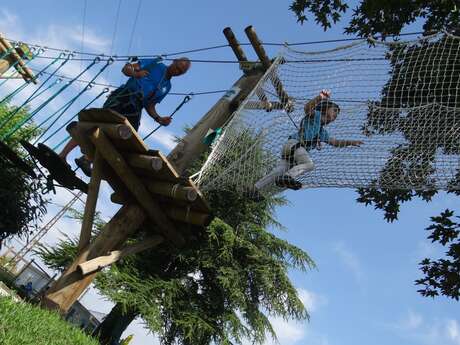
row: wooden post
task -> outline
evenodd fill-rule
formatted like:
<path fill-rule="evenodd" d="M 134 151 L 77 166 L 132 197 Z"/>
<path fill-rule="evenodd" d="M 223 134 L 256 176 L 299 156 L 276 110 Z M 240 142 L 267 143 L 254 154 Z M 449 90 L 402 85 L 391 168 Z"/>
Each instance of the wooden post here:
<path fill-rule="evenodd" d="M 104 163 L 100 154 L 98 151 L 96 151 L 95 158 L 93 162 L 93 167 L 91 177 L 88 188 L 87 198 L 86 199 L 84 212 L 78 248 L 78 252 L 81 252 L 84 248 L 88 246 L 90 242 L 96 207 L 99 194 L 99 190 L 102 178 L 102 164 Z"/>
<path fill-rule="evenodd" d="M 271 62 L 266 53 L 264 48 L 263 48 L 262 44 L 252 26 L 248 26 L 245 30 L 247 36 L 256 53 L 263 65 L 266 70 L 271 66 Z M 289 99 L 289 95 L 285 91 L 280 80 L 276 74 L 272 74 L 269 76 L 273 85 L 282 104 L 288 105 Z"/>
<path fill-rule="evenodd" d="M 226 27 L 223 31 L 224 34 L 229 44 L 238 60 L 239 61 L 248 61 L 246 56 L 235 36 L 231 28 L 230 27 Z"/>

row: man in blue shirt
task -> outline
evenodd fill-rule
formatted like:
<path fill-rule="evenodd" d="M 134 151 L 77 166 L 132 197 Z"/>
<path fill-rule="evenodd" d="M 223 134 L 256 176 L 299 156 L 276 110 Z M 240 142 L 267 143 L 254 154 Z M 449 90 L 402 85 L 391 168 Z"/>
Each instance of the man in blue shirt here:
<path fill-rule="evenodd" d="M 122 72 L 125 76 L 129 77 L 128 81 L 110 94 L 103 106 L 103 108 L 111 109 L 125 116 L 134 128 L 138 130 L 143 108 L 147 111 L 148 115 L 161 125 L 166 126 L 170 124 L 171 120 L 169 116 L 160 116 L 156 110 L 156 104 L 161 102 L 171 89 L 171 78 L 185 74 L 191 66 L 191 62 L 188 58 L 182 57 L 175 60 L 168 66 L 160 62 L 161 58 L 153 59 L 140 59 L 132 63 L 128 63 L 123 67 Z M 75 160 L 77 164 L 86 175 L 90 176 L 91 170 L 91 162 L 84 156 Z M 65 161 L 67 156 L 78 144 L 72 139 L 64 148 L 59 155 Z"/>
<path fill-rule="evenodd" d="M 329 100 L 330 95 L 330 91 L 322 90 L 318 96 L 306 103 L 304 107 L 305 115 L 300 124 L 298 132 L 294 133 L 290 135 L 287 142 L 282 148 L 281 159 L 277 167 L 270 173 L 255 183 L 255 187 L 258 192 L 273 183 L 282 188 L 288 188 L 296 190 L 300 189 L 303 185 L 295 179 L 302 174 L 314 170 L 314 164 L 307 151 L 320 147 L 322 142 L 326 143 L 335 147 L 360 146 L 363 142 L 356 140 L 340 140 L 330 137 L 324 126 L 336 120 L 340 110 L 339 106 Z"/>

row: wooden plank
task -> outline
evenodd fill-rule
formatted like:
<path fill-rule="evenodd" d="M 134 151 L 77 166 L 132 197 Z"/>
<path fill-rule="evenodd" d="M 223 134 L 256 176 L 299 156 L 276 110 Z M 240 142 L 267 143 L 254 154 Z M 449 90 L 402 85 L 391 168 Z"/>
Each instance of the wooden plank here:
<path fill-rule="evenodd" d="M 148 148 L 139 135 L 126 118 L 118 113 L 112 110 L 108 109 L 102 109 L 92 108 L 84 110 L 79 113 L 79 121 L 84 122 L 112 123 L 123 124 L 129 127 L 133 131 L 133 136 L 127 140 L 113 140 L 113 144 L 118 148 L 126 152 L 136 153 L 140 153 L 145 154 L 148 150 Z"/>
<path fill-rule="evenodd" d="M 125 124 L 127 118 L 112 110 L 108 109 L 90 108 L 80 111 L 78 115 L 79 121 L 86 122 L 91 122 L 112 123 Z"/>
<path fill-rule="evenodd" d="M 102 175 L 102 164 L 104 163 L 101 156 L 97 150 L 95 156 L 93 163 L 93 167 L 91 177 L 88 188 L 87 198 L 86 199 L 84 212 L 78 247 L 78 252 L 81 252 L 84 248 L 88 246 L 90 242 L 94 219 L 101 181 Z"/>
<path fill-rule="evenodd" d="M 120 250 L 112 251 L 105 255 L 95 258 L 79 264 L 77 268 L 83 276 L 100 270 L 103 268 L 112 264 L 127 256 L 139 253 L 148 249 L 154 248 L 163 242 L 164 238 L 158 235 L 154 235 L 149 237 L 148 237 L 139 242 L 129 246 L 125 247 Z"/>
<path fill-rule="evenodd" d="M 184 239 L 176 230 L 173 224 L 166 216 L 160 208 L 158 204 L 149 193 L 139 178 L 134 173 L 120 153 L 116 149 L 102 132 L 97 133 L 95 132 L 90 136 L 93 143 L 107 162 L 114 170 L 135 198 L 146 211 L 149 216 L 157 225 L 160 232 L 177 246 L 182 246 L 184 243 Z"/>

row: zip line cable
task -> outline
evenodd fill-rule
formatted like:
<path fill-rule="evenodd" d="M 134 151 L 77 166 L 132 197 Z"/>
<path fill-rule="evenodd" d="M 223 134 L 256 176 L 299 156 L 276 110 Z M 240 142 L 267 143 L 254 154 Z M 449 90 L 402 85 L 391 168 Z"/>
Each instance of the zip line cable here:
<path fill-rule="evenodd" d="M 326 40 L 310 41 L 289 43 L 289 42 L 282 43 L 272 42 L 262 42 L 263 45 L 268 46 L 291 46 L 312 45 L 328 43 L 335 43 L 365 40 L 366 38 L 355 37 L 353 38 L 347 38 Z M 135 55 L 140 58 L 145 58 L 157 56 L 161 55 L 166 57 L 169 56 L 179 55 L 198 52 L 211 50 L 229 47 L 229 44 L 220 44 L 222 45 L 217 45 L 206 47 L 175 52 L 153 55 Z M 92 57 L 101 56 L 109 56 L 106 54 L 98 53 L 94 53 L 79 51 L 74 51 L 74 54 L 79 55 L 94 56 Z M 396 36 L 390 36 L 393 37 L 400 37 L 425 34 L 420 31 L 418 32 L 402 33 Z M 61 52 L 65 50 L 61 48 L 49 47 L 46 46 L 45 48 L 50 51 L 57 51 Z M 24 43 L 32 47 L 43 47 L 36 44 L 23 42 Z M 240 46 L 250 46 L 252 43 L 245 42 L 240 44 Z M 11 42 L 17 43 L 19 41 L 8 38 L 7 39 Z M 129 58 L 132 56 L 118 56 L 118 58 Z"/>
<path fill-rule="evenodd" d="M 171 114 L 169 117 L 172 118 L 177 111 L 182 108 L 182 106 L 189 102 L 195 94 L 191 93 L 187 95 L 186 95 L 182 101 Z M 164 126 L 160 124 L 153 130 L 142 139 L 145 140 L 155 133 L 158 130 L 162 127 Z"/>

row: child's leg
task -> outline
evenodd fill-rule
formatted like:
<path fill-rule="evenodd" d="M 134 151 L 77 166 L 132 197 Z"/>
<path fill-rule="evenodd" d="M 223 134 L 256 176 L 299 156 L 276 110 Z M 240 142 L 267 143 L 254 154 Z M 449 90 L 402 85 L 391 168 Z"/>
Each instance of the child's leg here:
<path fill-rule="evenodd" d="M 285 173 L 293 178 L 296 178 L 302 174 L 310 171 L 314 170 L 314 164 L 309 155 L 307 151 L 304 147 L 300 147 L 294 150 L 294 159 L 295 165 Z"/>
<path fill-rule="evenodd" d="M 283 159 L 281 159 L 273 171 L 260 179 L 254 185 L 257 190 L 261 190 L 269 185 L 274 183 L 277 177 L 282 175 L 285 174 L 289 167 L 289 165 L 287 161 Z"/>
<path fill-rule="evenodd" d="M 270 184 L 274 184 L 277 178 L 278 177 L 284 175 L 288 171 L 290 164 L 290 160 L 295 158 L 290 155 L 291 150 L 297 143 L 297 141 L 290 138 L 282 148 L 281 153 L 281 159 L 275 168 L 272 172 L 265 176 L 255 183 L 255 188 L 259 190 L 263 189 Z"/>

